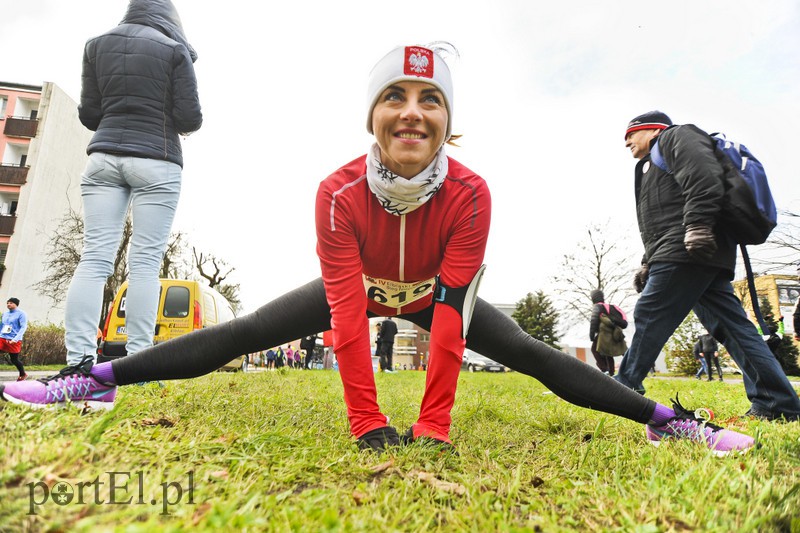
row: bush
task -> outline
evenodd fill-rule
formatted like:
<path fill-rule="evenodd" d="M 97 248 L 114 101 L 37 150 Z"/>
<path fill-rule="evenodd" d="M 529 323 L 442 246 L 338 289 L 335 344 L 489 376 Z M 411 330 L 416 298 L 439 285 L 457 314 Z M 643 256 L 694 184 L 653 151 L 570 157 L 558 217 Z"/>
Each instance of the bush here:
<path fill-rule="evenodd" d="M 30 323 L 23 339 L 21 353 L 25 365 L 35 365 L 66 364 L 66 349 L 64 341 L 65 327 L 49 324 Z"/>

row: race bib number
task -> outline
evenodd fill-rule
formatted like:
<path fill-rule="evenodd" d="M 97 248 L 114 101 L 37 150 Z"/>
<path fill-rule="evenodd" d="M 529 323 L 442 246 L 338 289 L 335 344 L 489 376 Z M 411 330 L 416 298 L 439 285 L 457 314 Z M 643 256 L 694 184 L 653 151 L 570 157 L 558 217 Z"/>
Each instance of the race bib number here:
<path fill-rule="evenodd" d="M 435 278 L 421 281 L 409 282 L 402 282 L 371 277 L 364 274 L 363 277 L 367 298 L 373 300 L 382 305 L 397 309 L 410 304 L 425 297 L 433 292 L 435 284 Z"/>
<path fill-rule="evenodd" d="M 3 325 L 2 330 L 0 330 L 0 333 L 4 334 L 8 334 L 12 332 L 12 326 L 9 324 L 5 324 L 7 325 Z"/>

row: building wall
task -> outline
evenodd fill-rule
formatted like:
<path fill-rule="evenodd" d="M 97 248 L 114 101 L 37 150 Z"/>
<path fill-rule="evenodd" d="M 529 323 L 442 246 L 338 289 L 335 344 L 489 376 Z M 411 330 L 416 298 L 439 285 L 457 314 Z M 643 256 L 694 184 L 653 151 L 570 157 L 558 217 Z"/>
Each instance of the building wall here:
<path fill-rule="evenodd" d="M 783 316 L 786 334 L 794 333 L 792 317 L 800 292 L 800 281 L 796 275 L 775 274 L 758 276 L 754 278 L 756 290 L 759 299 L 765 297 L 769 302 L 775 317 Z M 751 320 L 756 323 L 752 310 L 752 304 L 749 293 L 747 279 L 733 282 L 735 293 L 740 299 Z"/>
<path fill-rule="evenodd" d="M 36 136 L 30 143 L 28 158 L 29 171 L 26 184 L 21 187 L 15 228 L 9 242 L 5 271 L 0 288 L 1 298 L 16 297 L 21 300 L 20 307 L 26 311 L 31 321 L 40 322 L 62 323 L 64 318 L 63 303 L 56 307 L 47 295 L 39 294 L 32 286 L 45 277 L 44 264 L 48 241 L 70 206 L 76 211 L 81 212 L 80 177 L 87 160 L 85 149 L 93 133 L 82 126 L 77 115 L 77 103 L 54 84 L 47 82 L 43 85 L 38 114 L 39 124 Z"/>
<path fill-rule="evenodd" d="M 38 87 L 23 88 L 0 83 L 0 126 L 0 162 L 18 164 L 19 160 L 18 153 L 21 149 L 26 151 L 31 139 L 19 138 L 8 138 L 1 132 L 7 116 L 29 116 L 31 107 L 38 106 L 40 91 Z"/>

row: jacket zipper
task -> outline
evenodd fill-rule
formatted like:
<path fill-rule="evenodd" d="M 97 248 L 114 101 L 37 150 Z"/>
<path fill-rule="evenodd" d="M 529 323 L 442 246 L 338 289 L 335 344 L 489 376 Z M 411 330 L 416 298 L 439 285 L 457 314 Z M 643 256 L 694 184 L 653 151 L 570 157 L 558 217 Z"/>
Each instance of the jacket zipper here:
<path fill-rule="evenodd" d="M 399 281 L 405 281 L 405 252 L 405 244 L 406 222 L 406 215 L 402 214 L 400 217 L 399 256 Z"/>
<path fill-rule="evenodd" d="M 400 217 L 399 251 L 399 281 L 405 281 L 405 248 L 406 226 L 406 215 L 402 214 Z M 397 315 L 402 313 L 402 307 L 398 307 Z"/>

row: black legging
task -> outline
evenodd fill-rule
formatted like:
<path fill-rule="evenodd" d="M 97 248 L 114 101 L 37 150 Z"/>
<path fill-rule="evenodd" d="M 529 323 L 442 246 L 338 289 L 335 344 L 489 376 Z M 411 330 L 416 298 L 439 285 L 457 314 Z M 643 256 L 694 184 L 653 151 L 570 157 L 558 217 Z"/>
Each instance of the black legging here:
<path fill-rule="evenodd" d="M 19 353 L 8 353 L 12 364 L 16 367 L 18 371 L 20 376 L 25 375 L 24 367 L 20 359 Z"/>
<path fill-rule="evenodd" d="M 707 365 L 708 376 L 709 380 L 713 380 L 713 369 L 712 362 L 715 363 L 719 375 L 719 379 L 722 380 L 723 378 L 719 357 L 711 353 L 706 352 L 704 355 Z"/>
<path fill-rule="evenodd" d="M 322 279 L 319 278 L 280 297 L 250 314 L 216 326 L 196 331 L 112 362 L 112 366 L 117 383 L 122 385 L 148 381 L 192 378 L 212 372 L 239 355 L 260 351 L 330 329 L 331 316 Z M 576 405 L 617 415 L 645 424 L 655 411 L 655 403 L 577 359 L 561 352 L 528 335 L 510 318 L 482 299 L 477 300 L 467 339 L 467 347 L 515 370 L 535 378 L 561 398 Z M 433 305 L 419 312 L 399 316 L 427 330 L 431 329 Z"/>

